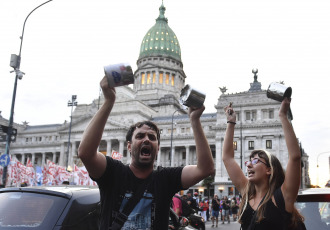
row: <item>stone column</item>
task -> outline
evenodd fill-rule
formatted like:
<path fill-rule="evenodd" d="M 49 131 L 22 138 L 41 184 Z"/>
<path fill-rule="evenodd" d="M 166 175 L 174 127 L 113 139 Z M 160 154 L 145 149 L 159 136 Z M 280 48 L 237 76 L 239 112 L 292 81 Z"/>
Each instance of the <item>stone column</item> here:
<path fill-rule="evenodd" d="M 122 154 L 123 154 L 124 150 L 124 140 L 119 140 L 119 153 Z"/>
<path fill-rule="evenodd" d="M 64 166 L 66 166 L 64 161 L 65 159 L 65 145 L 63 142 L 61 145 L 60 152 L 59 165 Z"/>
<path fill-rule="evenodd" d="M 185 146 L 186 150 L 186 160 L 185 165 L 189 165 L 189 160 L 190 154 L 189 150 L 190 152 L 190 146 Z"/>
<path fill-rule="evenodd" d="M 43 167 L 45 164 L 46 153 L 44 151 L 42 154 L 42 159 L 41 166 Z"/>
<path fill-rule="evenodd" d="M 107 151 L 106 155 L 109 156 L 111 156 L 112 148 L 112 142 L 113 141 L 109 140 L 107 142 Z"/>
<path fill-rule="evenodd" d="M 162 147 L 159 147 L 159 151 L 157 157 L 157 165 L 158 167 L 161 163 L 161 151 Z"/>
<path fill-rule="evenodd" d="M 71 151 L 71 156 L 70 160 L 71 164 L 69 165 L 72 165 L 73 168 L 74 159 L 77 155 L 76 150 L 76 141 L 74 141 L 72 142 Z"/>
<path fill-rule="evenodd" d="M 55 164 L 56 162 L 56 152 L 52 152 L 53 156 L 53 158 L 52 160 Z"/>
<path fill-rule="evenodd" d="M 222 172 L 222 163 L 223 165 L 222 158 L 222 145 L 221 145 L 223 140 L 221 139 L 216 139 L 216 145 L 215 143 L 216 149 L 216 159 L 219 159 L 217 160 L 216 161 L 216 175 L 222 177 L 223 173 Z M 222 160 L 219 160 L 220 159 Z"/>
<path fill-rule="evenodd" d="M 35 153 L 31 153 L 32 157 L 31 161 L 33 166 L 35 165 Z"/>
<path fill-rule="evenodd" d="M 173 167 L 174 166 L 174 162 L 175 158 L 174 160 L 175 154 L 175 146 L 172 146 L 171 153 L 171 157 L 170 155 L 171 159 L 171 165 L 169 166 Z"/>
<path fill-rule="evenodd" d="M 23 164 L 25 164 L 25 153 L 22 153 L 22 157 L 21 162 Z"/>

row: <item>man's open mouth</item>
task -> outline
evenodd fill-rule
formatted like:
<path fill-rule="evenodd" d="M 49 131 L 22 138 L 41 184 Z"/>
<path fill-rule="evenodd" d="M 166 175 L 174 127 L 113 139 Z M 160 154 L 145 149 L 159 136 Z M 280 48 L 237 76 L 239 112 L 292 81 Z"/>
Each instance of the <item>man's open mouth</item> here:
<path fill-rule="evenodd" d="M 145 146 L 141 148 L 141 155 L 144 156 L 150 156 L 151 154 L 151 150 L 149 146 Z"/>

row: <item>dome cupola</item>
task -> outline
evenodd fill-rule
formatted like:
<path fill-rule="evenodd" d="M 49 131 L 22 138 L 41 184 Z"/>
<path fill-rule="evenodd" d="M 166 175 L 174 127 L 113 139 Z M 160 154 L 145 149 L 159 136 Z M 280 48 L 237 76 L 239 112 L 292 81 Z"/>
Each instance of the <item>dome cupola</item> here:
<path fill-rule="evenodd" d="M 165 11 L 166 9 L 162 3 L 159 9 L 159 16 L 156 20 L 156 24 L 147 32 L 143 39 L 140 49 L 139 59 L 152 56 L 156 56 L 169 57 L 181 62 L 181 51 L 180 47 L 179 42 L 175 34 L 172 30 L 168 25 L 168 20 L 165 16 Z"/>

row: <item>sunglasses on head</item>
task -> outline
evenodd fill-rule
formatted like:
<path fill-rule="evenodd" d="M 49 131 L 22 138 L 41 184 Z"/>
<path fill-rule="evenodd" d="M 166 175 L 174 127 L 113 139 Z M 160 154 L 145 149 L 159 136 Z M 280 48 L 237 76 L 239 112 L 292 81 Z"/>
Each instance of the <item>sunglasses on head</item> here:
<path fill-rule="evenodd" d="M 261 160 L 259 159 L 261 158 L 253 158 L 253 159 L 249 161 L 245 161 L 245 166 L 246 166 L 251 163 L 253 165 L 255 165 L 260 162 L 264 164 L 268 167 L 269 167 L 269 164 L 266 163 Z"/>

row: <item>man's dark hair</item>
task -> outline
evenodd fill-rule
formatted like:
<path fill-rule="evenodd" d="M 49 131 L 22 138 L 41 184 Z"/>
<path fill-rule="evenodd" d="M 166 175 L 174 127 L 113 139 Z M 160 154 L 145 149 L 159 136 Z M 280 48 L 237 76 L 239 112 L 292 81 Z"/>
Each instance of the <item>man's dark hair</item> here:
<path fill-rule="evenodd" d="M 133 132 L 134 132 L 136 128 L 140 128 L 144 125 L 146 125 L 156 132 L 157 134 L 158 145 L 159 143 L 160 145 L 160 132 L 156 124 L 150 121 L 141 121 L 143 122 L 138 122 L 130 127 L 126 135 L 126 141 L 129 142 L 127 141 L 131 142 L 132 140 Z"/>

